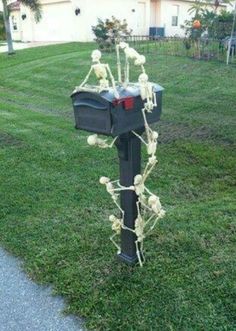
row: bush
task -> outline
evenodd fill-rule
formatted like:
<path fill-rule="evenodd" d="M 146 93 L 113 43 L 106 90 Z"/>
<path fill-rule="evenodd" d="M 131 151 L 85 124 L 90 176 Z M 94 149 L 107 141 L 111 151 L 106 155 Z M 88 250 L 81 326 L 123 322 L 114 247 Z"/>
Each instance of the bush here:
<path fill-rule="evenodd" d="M 114 45 L 122 40 L 124 40 L 129 36 L 131 35 L 132 30 L 128 29 L 128 25 L 126 20 L 121 21 L 112 16 L 112 18 L 110 19 L 106 19 L 104 22 L 102 19 L 98 19 L 98 23 L 96 26 L 92 26 L 92 30 L 96 37 L 94 40 L 98 43 L 100 49 L 106 50 L 110 50 L 114 49 Z"/>
<path fill-rule="evenodd" d="M 216 14 L 216 13 L 207 9 L 205 9 L 195 15 L 191 20 L 185 22 L 185 26 L 183 26 L 185 33 L 186 37 L 191 39 L 195 41 L 204 35 L 208 37 L 208 38 L 221 40 L 230 35 L 232 27 L 233 21 L 233 14 L 224 10 L 219 13 L 221 14 Z M 193 24 L 194 20 L 199 20 L 201 23 L 201 27 L 198 29 L 194 29 Z"/>
<path fill-rule="evenodd" d="M 4 13 L 0 12 L 0 40 L 4 40 L 6 39 L 5 30 L 3 18 L 3 14 Z"/>

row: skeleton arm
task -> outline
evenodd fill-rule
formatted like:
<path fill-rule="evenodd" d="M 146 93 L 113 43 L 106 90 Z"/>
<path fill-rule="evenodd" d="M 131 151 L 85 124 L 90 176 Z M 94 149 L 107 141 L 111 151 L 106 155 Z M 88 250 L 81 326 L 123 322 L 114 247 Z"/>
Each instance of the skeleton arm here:
<path fill-rule="evenodd" d="M 93 66 L 92 65 L 87 75 L 84 80 L 80 85 L 79 88 L 82 88 L 87 82 L 93 70 Z"/>
<path fill-rule="evenodd" d="M 115 80 L 110 69 L 109 65 L 107 63 L 105 66 L 107 70 L 111 80 L 113 89 L 114 90 L 114 94 L 117 99 L 119 98 L 119 94 L 116 88 L 115 84 Z"/>
<path fill-rule="evenodd" d="M 115 242 L 114 237 L 120 234 L 123 222 L 123 219 L 120 219 L 114 216 L 115 215 L 110 215 L 109 218 L 110 222 L 112 222 L 112 229 L 115 233 L 111 236 L 110 237 L 111 242 L 112 242 L 117 249 L 117 254 L 120 254 L 121 250 L 120 246 Z"/>

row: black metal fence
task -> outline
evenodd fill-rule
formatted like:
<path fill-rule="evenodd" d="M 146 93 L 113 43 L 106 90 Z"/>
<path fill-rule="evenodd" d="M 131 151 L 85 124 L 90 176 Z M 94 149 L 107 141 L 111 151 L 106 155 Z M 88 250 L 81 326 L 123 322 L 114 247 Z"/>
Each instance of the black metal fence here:
<path fill-rule="evenodd" d="M 129 37 L 128 37 L 127 41 L 131 47 L 134 47 L 138 52 L 146 54 L 150 53 L 154 53 L 157 55 L 162 55 L 183 56 L 210 61 L 211 60 L 220 61 L 226 63 L 228 47 L 229 43 L 227 39 L 219 40 L 203 37 L 198 40 L 194 41 L 186 38 L 174 37 L 166 37 L 134 35 Z M 229 63 L 233 63 L 236 64 L 236 40 L 232 43 L 230 51 L 230 59 Z"/>

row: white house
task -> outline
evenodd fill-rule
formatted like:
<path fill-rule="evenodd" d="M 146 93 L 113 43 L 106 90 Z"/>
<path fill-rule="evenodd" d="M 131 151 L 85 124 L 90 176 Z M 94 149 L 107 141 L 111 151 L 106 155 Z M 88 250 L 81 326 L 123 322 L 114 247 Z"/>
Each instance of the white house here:
<path fill-rule="evenodd" d="M 94 37 L 92 33 L 91 26 L 97 24 L 97 18 L 105 19 L 114 16 L 120 19 L 127 19 L 128 25 L 133 31 L 133 34 L 140 35 L 149 35 L 149 27 L 161 27 L 165 29 L 165 35 L 170 36 L 177 35 L 182 36 L 184 33 L 181 27 L 185 20 L 190 18 L 188 10 L 192 5 L 194 1 L 188 0 L 41 0 L 42 8 L 42 18 L 40 22 L 36 23 L 30 10 L 17 2 L 12 4 L 11 21 L 13 35 L 13 39 L 25 41 L 91 41 Z"/>

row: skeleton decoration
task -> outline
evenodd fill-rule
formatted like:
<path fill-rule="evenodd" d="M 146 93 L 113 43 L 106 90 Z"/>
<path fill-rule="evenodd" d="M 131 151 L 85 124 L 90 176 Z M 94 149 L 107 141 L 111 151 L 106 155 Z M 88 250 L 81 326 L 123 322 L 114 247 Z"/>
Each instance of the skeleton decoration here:
<path fill-rule="evenodd" d="M 91 55 L 92 61 L 95 64 L 91 65 L 91 66 L 89 71 L 87 75 L 84 80 L 79 87 L 80 90 L 85 89 L 83 90 L 88 90 L 89 86 L 85 86 L 88 81 L 93 70 L 95 74 L 99 81 L 99 86 L 95 90 L 99 93 L 103 91 L 108 91 L 109 89 L 109 82 L 107 78 L 109 77 L 111 81 L 113 90 L 116 97 L 116 98 L 120 98 L 115 85 L 115 81 L 109 66 L 108 64 L 104 64 L 100 62 L 101 57 L 102 55 L 100 51 L 98 50 L 94 50 Z"/>
<path fill-rule="evenodd" d="M 158 133 L 152 130 L 147 122 L 146 113 L 151 113 L 153 108 L 157 106 L 156 94 L 154 92 L 153 84 L 148 81 L 148 76 L 145 71 L 144 65 L 146 61 L 145 57 L 132 48 L 126 42 L 121 42 L 116 46 L 117 60 L 118 81 L 117 86 L 109 66 L 110 65 L 101 63 L 101 53 L 98 49 L 92 52 L 92 64 L 88 74 L 83 82 L 77 89 L 89 91 L 95 89 L 99 93 L 103 91 L 107 91 L 112 90 L 116 99 L 120 98 L 116 86 L 126 88 L 133 85 L 138 86 L 143 104 L 142 112 L 145 131 L 146 133 L 146 140 L 134 131 L 131 132 L 137 136 L 144 145 L 148 156 L 148 161 L 142 174 L 135 175 L 133 185 L 126 187 L 121 185 L 119 180 L 111 181 L 109 177 L 100 177 L 100 183 L 105 186 L 113 201 L 119 211 L 117 215 L 110 215 L 109 219 L 113 233 L 110 237 L 111 241 L 117 249 L 117 253 L 120 254 L 121 249 L 115 238 L 120 235 L 122 229 L 130 231 L 136 235 L 136 253 L 141 267 L 145 261 L 143 246 L 144 239 L 152 232 L 159 219 L 164 218 L 165 212 L 161 205 L 159 197 L 152 193 L 146 186 L 146 182 L 157 163 L 156 156 Z M 135 222 L 134 230 L 124 225 L 124 212 L 120 205 L 120 192 L 125 190 L 130 190 L 135 192 L 137 196 L 137 217 Z M 102 148 L 112 148 L 116 141 L 117 137 L 109 144 L 106 139 L 100 139 L 96 133 L 88 137 L 87 141 L 90 146 L 96 146 Z M 141 72 L 138 78 L 138 83 L 129 83 L 130 62 L 133 61 L 133 64 L 140 67 Z M 98 86 L 89 86 L 87 83 L 92 72 L 94 72 L 98 80 Z M 122 81 L 120 50 L 123 50 L 125 57 L 124 80 Z M 111 81 L 112 89 L 109 85 L 109 79 Z"/>
<path fill-rule="evenodd" d="M 117 139 L 117 137 L 110 143 L 112 144 L 107 144 L 107 140 L 105 139 L 98 138 L 98 135 L 96 134 L 92 135 L 90 135 L 87 140 L 87 143 L 91 146 L 97 146 L 101 148 L 112 148 L 114 144 Z"/>
<path fill-rule="evenodd" d="M 118 71 L 118 79 L 120 83 L 121 81 L 121 67 L 120 60 L 119 49 L 120 49 L 124 50 L 126 62 L 125 60 L 125 70 L 124 74 L 125 78 L 125 86 L 127 86 L 129 82 L 129 75 L 130 65 L 129 61 L 132 60 L 134 61 L 134 65 L 139 66 L 140 66 L 143 74 L 145 74 L 145 70 L 144 65 L 146 61 L 146 59 L 144 55 L 140 55 L 135 49 L 131 48 L 130 48 L 128 44 L 124 42 L 120 42 L 116 47 L 117 56 L 118 62 L 117 61 Z"/>

